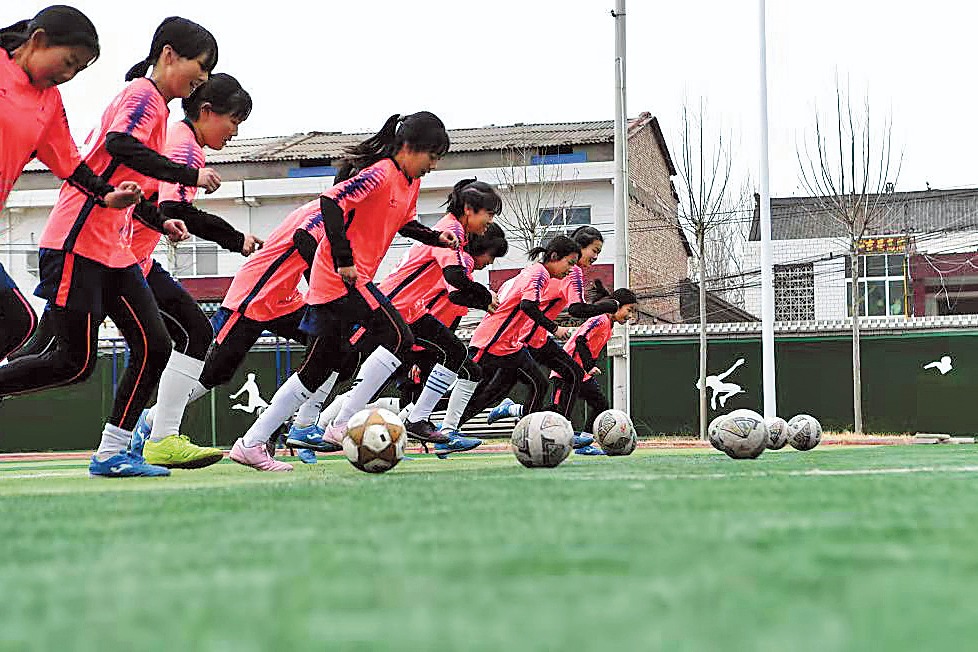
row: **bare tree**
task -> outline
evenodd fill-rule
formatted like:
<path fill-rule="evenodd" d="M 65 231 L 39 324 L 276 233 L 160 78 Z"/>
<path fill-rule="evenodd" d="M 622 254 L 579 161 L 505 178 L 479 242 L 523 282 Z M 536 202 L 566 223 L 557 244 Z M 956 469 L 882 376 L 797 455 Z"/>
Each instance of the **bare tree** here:
<path fill-rule="evenodd" d="M 500 188 L 505 205 L 503 213 L 497 219 L 517 248 L 526 253 L 546 239 L 566 232 L 568 210 L 573 206 L 576 195 L 573 179 L 565 179 L 562 166 L 541 161 L 534 163 L 533 158 L 538 152 L 536 147 L 525 145 L 512 145 L 504 151 L 502 164 L 497 175 L 496 183 Z M 549 222 L 540 218 L 545 214 L 549 216 Z"/>
<path fill-rule="evenodd" d="M 902 161 L 902 154 L 893 162 L 892 124 L 889 118 L 884 119 L 878 130 L 872 121 L 868 96 L 863 99 L 862 106 L 854 108 L 850 97 L 844 95 L 837 82 L 834 112 L 826 121 L 815 111 L 814 134 L 809 134 L 803 149 L 798 151 L 801 185 L 812 198 L 815 210 L 836 222 L 844 232 L 852 269 L 851 293 L 854 431 L 860 435 L 863 431 L 861 381 L 859 267 L 860 241 L 866 236 L 879 233 L 889 222 L 889 203 L 886 196 L 896 183 Z"/>
<path fill-rule="evenodd" d="M 720 131 L 707 130 L 704 104 L 701 99 L 695 113 L 684 103 L 681 120 L 679 175 L 680 186 L 679 219 L 684 229 L 693 236 L 699 289 L 700 355 L 699 363 L 700 439 L 707 439 L 708 414 L 706 381 L 707 373 L 706 297 L 709 278 L 728 277 L 729 264 L 734 245 L 723 241 L 730 233 L 732 220 L 742 219 L 737 208 L 738 199 L 731 190 L 732 154 L 728 138 Z"/>

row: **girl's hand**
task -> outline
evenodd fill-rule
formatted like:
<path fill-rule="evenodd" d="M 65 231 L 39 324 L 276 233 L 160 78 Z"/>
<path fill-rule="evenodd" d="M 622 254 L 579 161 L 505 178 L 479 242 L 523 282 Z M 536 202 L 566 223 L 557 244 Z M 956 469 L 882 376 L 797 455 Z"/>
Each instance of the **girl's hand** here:
<path fill-rule="evenodd" d="M 452 233 L 448 231 L 442 231 L 439 237 L 439 241 L 443 246 L 452 248 L 453 249 L 457 249 L 459 245 L 458 238 Z"/>
<path fill-rule="evenodd" d="M 490 293 L 492 298 L 487 310 L 488 313 L 491 314 L 495 313 L 498 308 L 500 304 L 500 301 L 497 293 L 490 290 Z"/>
<path fill-rule="evenodd" d="M 107 207 L 114 209 L 121 209 L 126 208 L 135 204 L 142 200 L 142 194 L 140 186 L 136 182 L 130 181 L 124 181 L 119 184 L 115 190 L 105 195 L 104 200 Z"/>
<path fill-rule="evenodd" d="M 187 239 L 191 236 L 184 222 L 178 219 L 170 219 L 163 222 L 164 233 L 166 234 L 170 241 L 176 243 Z"/>
<path fill-rule="evenodd" d="M 593 376 L 597 376 L 601 374 L 602 372 L 600 369 L 595 366 L 588 373 L 588 375 Z"/>
<path fill-rule="evenodd" d="M 242 255 L 246 257 L 249 256 L 263 246 L 263 240 L 252 234 L 247 234 L 244 239 L 244 243 L 241 251 Z"/>
<path fill-rule="evenodd" d="M 553 334 L 556 339 L 561 340 L 565 340 L 569 337 L 571 333 L 571 329 L 567 327 L 562 326 L 558 326 L 557 330 Z"/>
<path fill-rule="evenodd" d="M 197 186 L 205 189 L 206 194 L 214 193 L 221 185 L 221 177 L 214 169 L 205 167 L 198 170 Z"/>
<path fill-rule="evenodd" d="M 358 279 L 357 271 L 355 266 L 349 266 L 347 267 L 339 267 L 337 270 L 344 282 L 349 285 L 355 285 Z"/>

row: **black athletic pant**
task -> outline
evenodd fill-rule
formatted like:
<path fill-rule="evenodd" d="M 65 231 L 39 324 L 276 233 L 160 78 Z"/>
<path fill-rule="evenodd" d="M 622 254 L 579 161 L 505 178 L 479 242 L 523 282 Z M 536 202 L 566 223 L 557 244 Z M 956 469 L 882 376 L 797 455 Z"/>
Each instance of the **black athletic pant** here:
<path fill-rule="evenodd" d="M 592 378 L 582 383 L 577 398 L 582 399 L 598 414 L 611 408 L 597 381 Z M 569 418 L 575 404 L 564 405 L 569 394 L 565 392 L 567 384 L 561 377 L 552 377 L 551 381 L 553 392 L 553 403 L 562 407 L 560 412 Z M 585 430 L 590 430 L 590 426 L 585 424 Z"/>
<path fill-rule="evenodd" d="M 4 358 L 25 344 L 29 339 L 37 324 L 37 317 L 27 300 L 11 280 L 8 284 L 3 282 L 5 275 L 0 267 L 0 359 Z"/>
<path fill-rule="evenodd" d="M 53 306 L 46 311 L 54 337 L 54 344 L 41 354 L 21 356 L 0 369 L 0 396 L 22 394 L 80 382 L 88 378 L 94 369 L 98 347 L 98 329 L 105 315 L 109 316 L 125 338 L 130 350 L 129 362 L 118 386 L 109 423 L 125 430 L 132 430 L 156 385 L 169 358 L 171 350 L 170 339 L 152 294 L 142 278 L 130 269 L 105 274 L 112 283 L 105 286 L 102 299 L 104 314 L 87 312 Z"/>
<path fill-rule="evenodd" d="M 206 356 L 200 382 L 205 388 L 210 389 L 229 382 L 263 332 L 269 331 L 281 337 L 305 344 L 307 340 L 307 335 L 298 329 L 304 313 L 304 308 L 270 321 L 256 321 L 222 308 L 213 316 L 212 325 L 217 337 Z"/>
<path fill-rule="evenodd" d="M 584 371 L 562 347 L 554 340 L 549 337 L 544 345 L 535 349 L 530 348 L 530 354 L 538 364 L 559 374 L 564 381 L 566 398 L 559 404 L 554 401 L 542 409 L 549 411 L 556 411 L 568 419 L 584 380 Z"/>
<path fill-rule="evenodd" d="M 497 403 L 509 393 L 518 381 L 526 383 L 530 390 L 530 399 L 524 406 L 524 415 L 539 411 L 548 390 L 547 379 L 540 367 L 535 363 L 526 349 L 504 356 L 498 356 L 470 348 L 470 354 L 473 359 L 477 357 L 483 376 L 462 416 L 459 426 L 463 425 L 474 416 L 488 407 Z"/>

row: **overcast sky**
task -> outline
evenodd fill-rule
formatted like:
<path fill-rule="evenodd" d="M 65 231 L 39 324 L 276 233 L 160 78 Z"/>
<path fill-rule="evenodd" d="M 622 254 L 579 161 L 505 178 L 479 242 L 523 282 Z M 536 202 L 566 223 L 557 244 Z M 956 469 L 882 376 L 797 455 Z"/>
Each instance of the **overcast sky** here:
<path fill-rule="evenodd" d="M 610 15 L 614 0 L 446 0 L 318 2 L 220 0 L 143 3 L 108 0 L 66 0 L 86 12 L 99 29 L 103 54 L 93 67 L 62 88 L 73 132 L 80 139 L 95 124 L 108 101 L 122 88 L 125 70 L 147 55 L 153 31 L 164 16 L 177 14 L 197 21 L 215 33 L 221 49 L 217 70 L 236 75 L 255 99 L 255 111 L 241 129 L 241 137 L 271 136 L 307 131 L 376 131 L 389 114 L 432 109 L 453 129 L 497 124 L 612 119 L 614 106 L 613 86 L 614 22 Z M 978 9 L 948 0 L 921 3 L 854 0 L 768 0 L 768 41 L 772 195 L 800 194 L 796 147 L 812 124 L 815 107 L 832 105 L 837 75 L 858 96 L 869 95 L 874 120 L 892 116 L 895 142 L 904 155 L 898 190 L 978 186 L 978 173 L 970 156 L 978 144 L 975 128 L 974 33 Z M 676 136 L 682 104 L 705 98 L 713 126 L 731 130 L 737 143 L 736 165 L 756 178 L 758 155 L 758 25 L 756 0 L 628 1 L 628 111 L 631 116 L 647 110 L 658 117 L 676 157 Z M 4 25 L 34 14 L 50 2 L 16 0 L 2 3 L 0 22 Z M 177 101 L 170 105 L 174 120 L 182 116 Z"/>

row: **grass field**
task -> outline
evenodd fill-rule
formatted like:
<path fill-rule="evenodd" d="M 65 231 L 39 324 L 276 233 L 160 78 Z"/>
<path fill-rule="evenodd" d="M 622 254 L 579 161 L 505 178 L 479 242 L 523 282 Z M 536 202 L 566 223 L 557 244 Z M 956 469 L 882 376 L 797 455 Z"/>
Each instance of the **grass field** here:
<path fill-rule="evenodd" d="M 404 462 L 387 476 L 365 476 L 338 457 L 282 475 L 260 474 L 226 462 L 206 470 L 177 472 L 169 480 L 90 480 L 81 461 L 0 463 L 0 649 L 58 650 L 780 650 L 932 650 L 971 646 L 978 631 L 971 602 L 978 586 L 978 447 L 895 446 L 768 453 L 755 461 L 736 462 L 710 450 L 640 451 L 628 458 L 574 458 L 555 470 L 525 470 L 508 454 L 468 455 L 445 462 L 426 457 Z"/>

